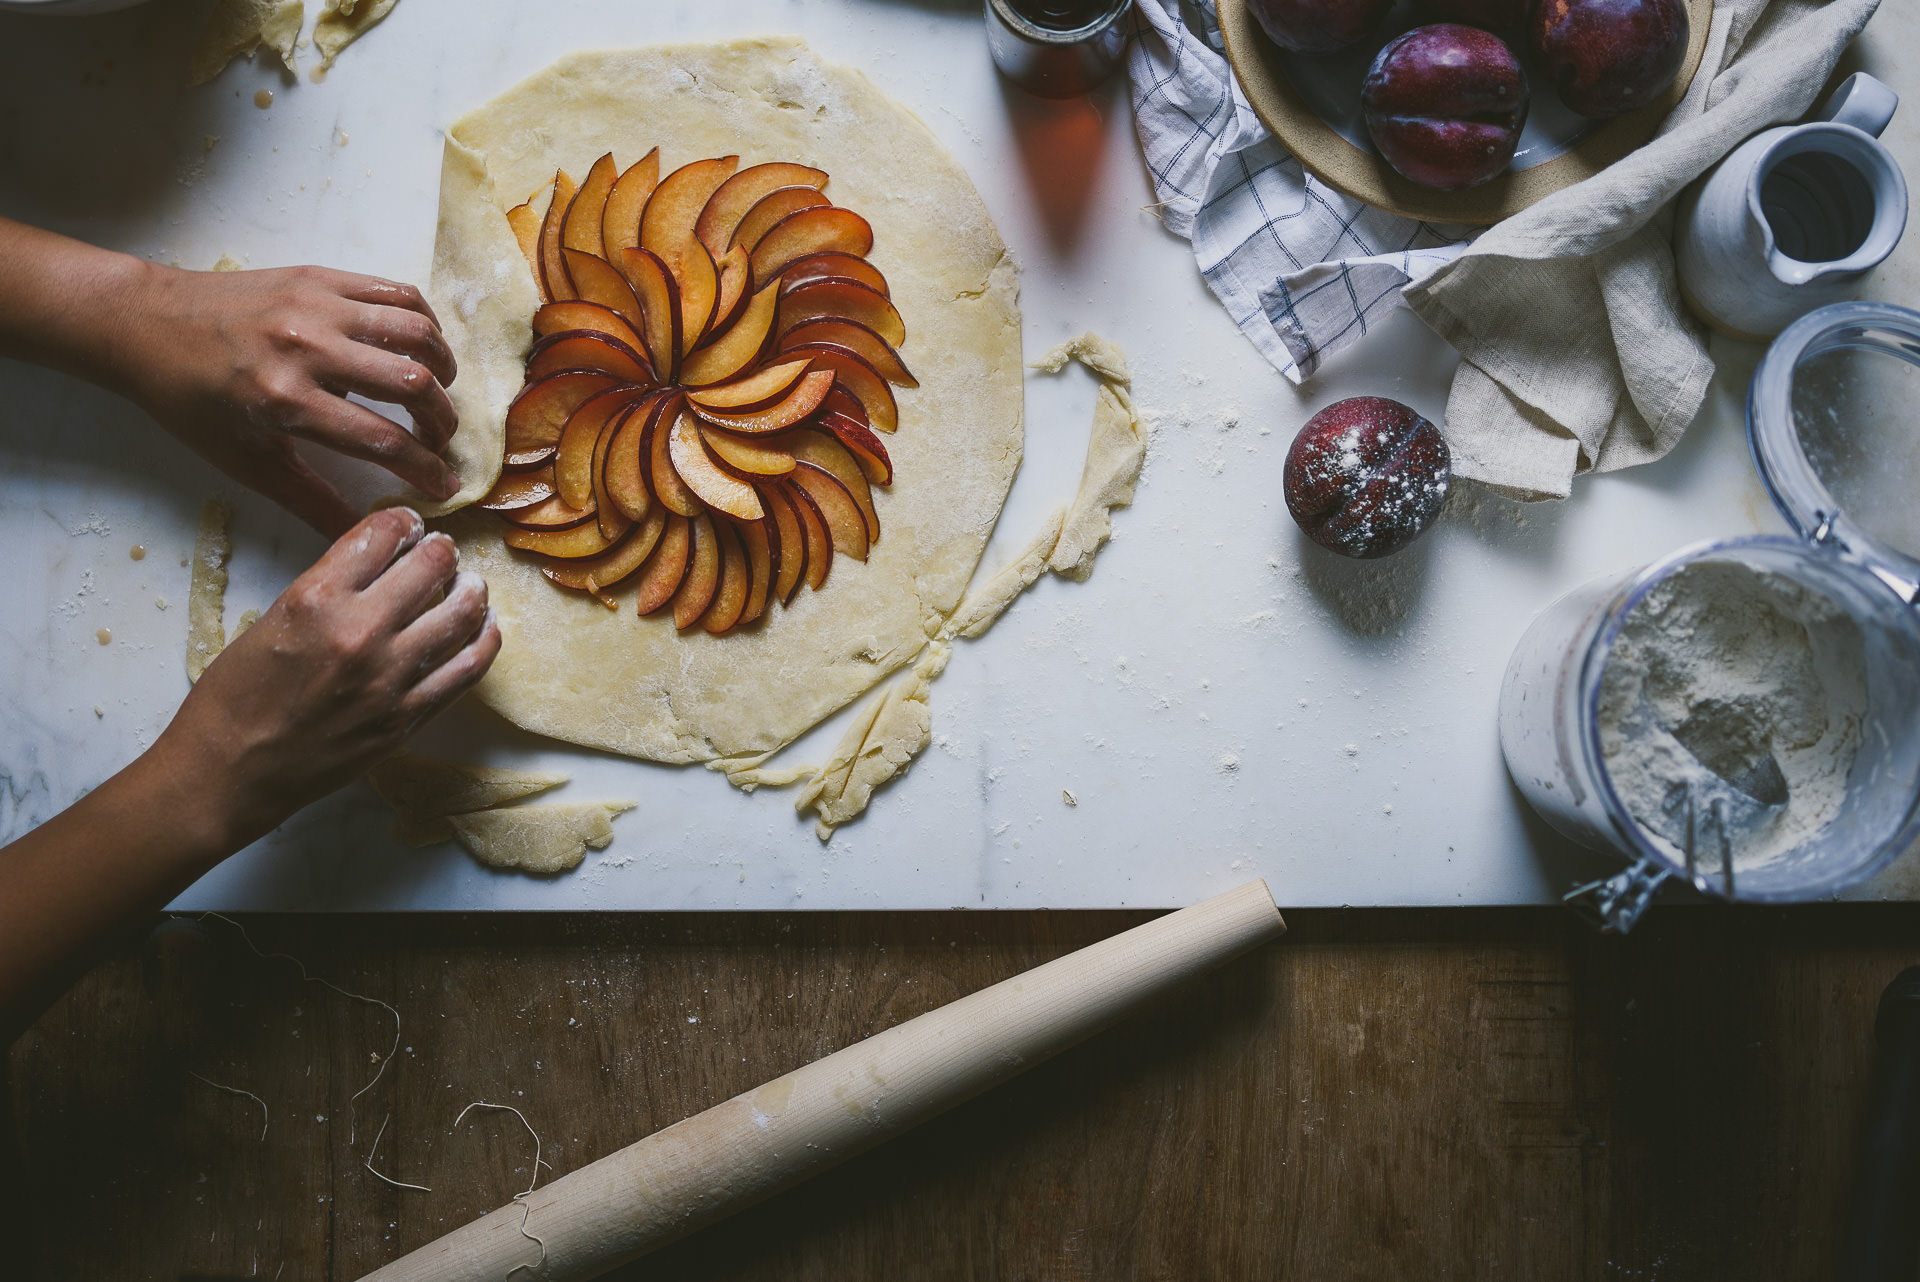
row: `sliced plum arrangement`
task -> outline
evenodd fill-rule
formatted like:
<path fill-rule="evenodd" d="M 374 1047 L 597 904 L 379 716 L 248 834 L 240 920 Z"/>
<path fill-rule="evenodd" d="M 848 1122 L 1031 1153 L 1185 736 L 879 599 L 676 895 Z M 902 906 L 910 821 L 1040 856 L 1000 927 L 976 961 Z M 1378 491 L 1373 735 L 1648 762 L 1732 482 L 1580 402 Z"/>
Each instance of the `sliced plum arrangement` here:
<path fill-rule="evenodd" d="M 918 386 L 898 352 L 907 335 L 883 274 L 867 259 L 874 233 L 864 218 L 825 197 L 826 172 L 786 161 L 739 168 L 737 155 L 695 161 L 660 178 L 658 148 L 622 171 L 609 152 L 578 183 L 560 171 L 544 214 L 527 201 L 506 214 L 540 290 L 524 386 L 507 411 L 502 477 L 480 505 L 500 515 L 506 544 L 538 558 L 549 581 L 618 609 L 612 589 L 634 588 L 639 615 L 670 612 L 676 627 L 720 634 L 754 623 L 807 588 L 822 588 L 838 555 L 864 561 L 882 531 L 871 487 L 891 484 L 894 468 L 882 437 L 899 426 L 892 386 Z"/>

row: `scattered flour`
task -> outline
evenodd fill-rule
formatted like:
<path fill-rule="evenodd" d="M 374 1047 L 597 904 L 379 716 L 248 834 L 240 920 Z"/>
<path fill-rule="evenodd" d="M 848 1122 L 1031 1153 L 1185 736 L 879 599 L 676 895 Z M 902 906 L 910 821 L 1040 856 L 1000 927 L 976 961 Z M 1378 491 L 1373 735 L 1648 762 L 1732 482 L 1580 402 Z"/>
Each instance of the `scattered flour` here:
<path fill-rule="evenodd" d="M 1629 613 L 1603 672 L 1600 707 L 1601 748 L 1607 771 L 1629 812 L 1679 861 L 1684 859 L 1687 801 L 1732 794 L 1739 803 L 1728 832 L 1736 871 L 1758 867 L 1799 846 L 1835 819 L 1845 797 L 1847 776 L 1859 746 L 1867 703 L 1864 642 L 1852 620 L 1834 602 L 1782 576 L 1725 560 L 1689 564 L 1659 584 Z M 1771 753 L 1787 786 L 1787 800 L 1773 807 L 1750 803 L 1728 787 Z"/>

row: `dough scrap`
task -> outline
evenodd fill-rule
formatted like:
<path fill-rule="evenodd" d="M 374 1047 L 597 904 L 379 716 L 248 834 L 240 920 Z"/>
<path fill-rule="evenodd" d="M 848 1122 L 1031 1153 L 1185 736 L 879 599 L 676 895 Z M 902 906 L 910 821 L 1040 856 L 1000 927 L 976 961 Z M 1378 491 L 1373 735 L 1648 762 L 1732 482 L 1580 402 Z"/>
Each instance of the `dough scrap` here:
<path fill-rule="evenodd" d="M 230 535 L 232 511 L 229 505 L 219 500 L 208 500 L 203 504 L 192 557 L 188 595 L 188 623 L 186 665 L 190 683 L 196 683 L 206 668 L 225 647 L 224 607 L 232 545 Z"/>
<path fill-rule="evenodd" d="M 604 849 L 613 840 L 612 817 L 634 808 L 634 802 L 540 803 L 451 815 L 447 820 L 461 844 L 479 861 L 492 867 L 552 875 L 571 870 L 581 863 L 586 849 Z"/>
<path fill-rule="evenodd" d="M 815 770 L 796 800 L 796 810 L 817 813 L 816 833 L 822 840 L 865 810 L 875 790 L 902 772 L 931 739 L 930 685 L 948 663 L 953 638 L 975 638 L 986 632 L 1012 602 L 1048 570 L 1080 582 L 1089 576 L 1096 553 L 1110 534 L 1110 510 L 1130 503 L 1145 457 L 1146 434 L 1132 406 L 1124 353 L 1109 341 L 1089 332 L 1047 354 L 1033 368 L 1058 373 L 1070 358 L 1086 364 L 1101 380 L 1082 477 L 1072 502 L 1055 512 L 1020 556 L 965 595 L 909 676 L 898 681 L 860 713 L 824 765 Z M 773 786 L 786 772 L 758 769 L 728 773 L 738 786 L 743 775 L 755 786 Z"/>
<path fill-rule="evenodd" d="M 766 759 L 762 756 L 742 762 L 713 761 L 707 763 L 707 768 L 725 773 L 732 784 L 743 792 L 750 794 L 760 787 L 784 787 L 809 780 L 820 770 L 819 766 L 810 764 L 791 767 L 766 768 L 759 764 Z"/>
<path fill-rule="evenodd" d="M 263 43 L 273 49 L 290 72 L 296 70 L 296 46 L 304 16 L 304 0 L 218 0 L 188 62 L 188 84 L 199 86 L 213 81 L 234 58 L 251 54 Z"/>
<path fill-rule="evenodd" d="M 835 828 L 865 811 L 874 790 L 905 770 L 913 758 L 930 743 L 931 713 L 928 698 L 932 681 L 946 668 L 952 645 L 942 640 L 926 648 L 910 675 L 897 681 L 868 705 L 794 801 L 799 814 L 811 809 L 817 814 L 816 833 L 824 842 Z"/>
<path fill-rule="evenodd" d="M 459 542 L 462 566 L 486 577 L 505 645 L 477 693 L 483 702 L 525 729 L 580 744 L 670 765 L 769 755 L 919 656 L 957 604 L 987 542 L 1022 454 L 1023 381 L 1015 267 L 968 176 L 922 124 L 856 70 L 824 62 L 793 38 L 570 54 L 449 127 L 432 292 L 462 370 L 453 391 L 462 426 L 453 443 L 467 503 L 498 476 L 506 406 L 520 386 L 535 295 L 531 275 L 505 218 L 505 206 L 550 181 L 557 167 L 578 175 L 608 149 L 628 163 L 659 142 L 666 170 L 695 159 L 739 152 L 742 167 L 774 158 L 816 165 L 831 174 L 826 195 L 863 215 L 875 229 L 871 261 L 884 272 L 910 335 L 902 352 L 921 384 L 898 392 L 901 429 L 886 442 L 899 480 L 875 493 L 884 532 L 866 563 L 838 559 L 826 586 L 735 635 L 678 634 L 667 617 L 635 618 L 629 594 L 617 611 L 551 585 L 535 565 L 504 548 L 495 517 L 458 512 L 444 526 Z M 501 305 L 504 291 L 520 291 L 517 305 Z"/>
<path fill-rule="evenodd" d="M 1067 509 L 1063 506 L 1053 513 L 1027 548 L 1014 560 L 968 594 L 943 628 L 942 635 L 946 637 L 976 638 L 986 632 L 1012 602 L 1046 572 L 1049 560 L 1058 544 Z"/>
<path fill-rule="evenodd" d="M 447 817 L 502 806 L 560 785 L 571 777 L 565 774 L 527 772 L 448 761 L 402 752 L 370 770 L 367 778 L 378 794 L 396 811 L 395 836 L 416 847 L 454 839 L 455 832 Z"/>
<path fill-rule="evenodd" d="M 1049 571 L 1083 582 L 1090 574 L 1095 553 L 1111 534 L 1110 510 L 1130 504 L 1145 459 L 1146 433 L 1130 398 L 1130 379 L 1123 351 L 1110 341 L 1088 332 L 1053 349 L 1031 366 L 1037 370 L 1057 374 L 1072 359 L 1084 364 L 1100 379 L 1081 479 L 1071 503 L 1055 512 L 1022 554 L 988 580 L 969 591 L 940 634 L 943 638 L 976 637 L 985 632 L 1016 597 Z"/>
<path fill-rule="evenodd" d="M 1090 574 L 1094 555 L 1111 534 L 1110 510 L 1130 504 L 1145 459 L 1146 433 L 1132 402 L 1125 354 L 1111 342 L 1090 332 L 1052 350 L 1033 366 L 1050 373 L 1059 372 L 1069 359 L 1081 361 L 1100 379 L 1082 479 L 1062 522 L 1058 543 L 1048 557 L 1047 569 L 1081 582 Z"/>
<path fill-rule="evenodd" d="M 1029 368 L 1049 374 L 1060 373 L 1071 361 L 1077 361 L 1089 368 L 1096 376 L 1106 382 L 1130 388 L 1130 375 L 1124 352 L 1114 342 L 1088 330 L 1081 335 L 1058 345 L 1030 364 Z"/>
<path fill-rule="evenodd" d="M 322 68 L 330 68 L 342 50 L 384 19 L 396 5 L 399 0 L 331 0 L 316 22 L 312 39 L 322 58 Z"/>

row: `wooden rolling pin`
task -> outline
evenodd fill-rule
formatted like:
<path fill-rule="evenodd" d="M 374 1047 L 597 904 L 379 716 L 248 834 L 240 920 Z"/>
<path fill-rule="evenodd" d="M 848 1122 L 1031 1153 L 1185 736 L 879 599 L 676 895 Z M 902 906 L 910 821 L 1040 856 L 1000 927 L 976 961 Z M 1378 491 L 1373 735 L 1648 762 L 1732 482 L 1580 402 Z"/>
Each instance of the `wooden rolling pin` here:
<path fill-rule="evenodd" d="M 866 1039 L 597 1160 L 369 1274 L 362 1282 L 504 1282 L 508 1275 L 570 1281 L 592 1278 L 824 1171 L 990 1088 L 1085 1039 L 1144 1003 L 1286 930 L 1264 881 L 1255 881 L 1030 970 Z"/>

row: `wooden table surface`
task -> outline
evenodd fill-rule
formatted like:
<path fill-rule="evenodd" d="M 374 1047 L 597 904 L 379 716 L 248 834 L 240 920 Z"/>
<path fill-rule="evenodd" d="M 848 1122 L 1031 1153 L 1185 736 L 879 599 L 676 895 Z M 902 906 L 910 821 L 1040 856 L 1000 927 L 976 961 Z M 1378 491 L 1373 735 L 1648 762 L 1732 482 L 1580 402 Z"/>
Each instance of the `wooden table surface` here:
<path fill-rule="evenodd" d="M 850 1165 L 622 1271 L 630 1279 L 1170 1278 L 1820 1278 L 1830 1272 L 1871 1065 L 1873 1005 L 1888 979 L 1920 958 L 1920 907 L 1849 905 L 1790 910 L 1656 909 L 1630 939 L 1600 938 L 1559 910 L 1328 910 L 1288 914 L 1291 934 L 1189 992 Z M 113 951 L 13 1047 L 0 1202 L 12 1227 L 3 1274 L 36 1278 L 352 1278 L 509 1199 L 533 1178 L 534 1138 L 509 1111 L 461 1109 L 474 1100 L 515 1106 L 539 1138 L 542 1182 L 870 1033 L 1145 919 L 1141 913 L 266 917 L 244 923 L 260 950 L 297 955 L 312 974 L 399 1011 L 399 1054 L 355 1103 L 394 1038 L 394 1017 L 250 952 L 235 923 L 175 919 Z"/>

